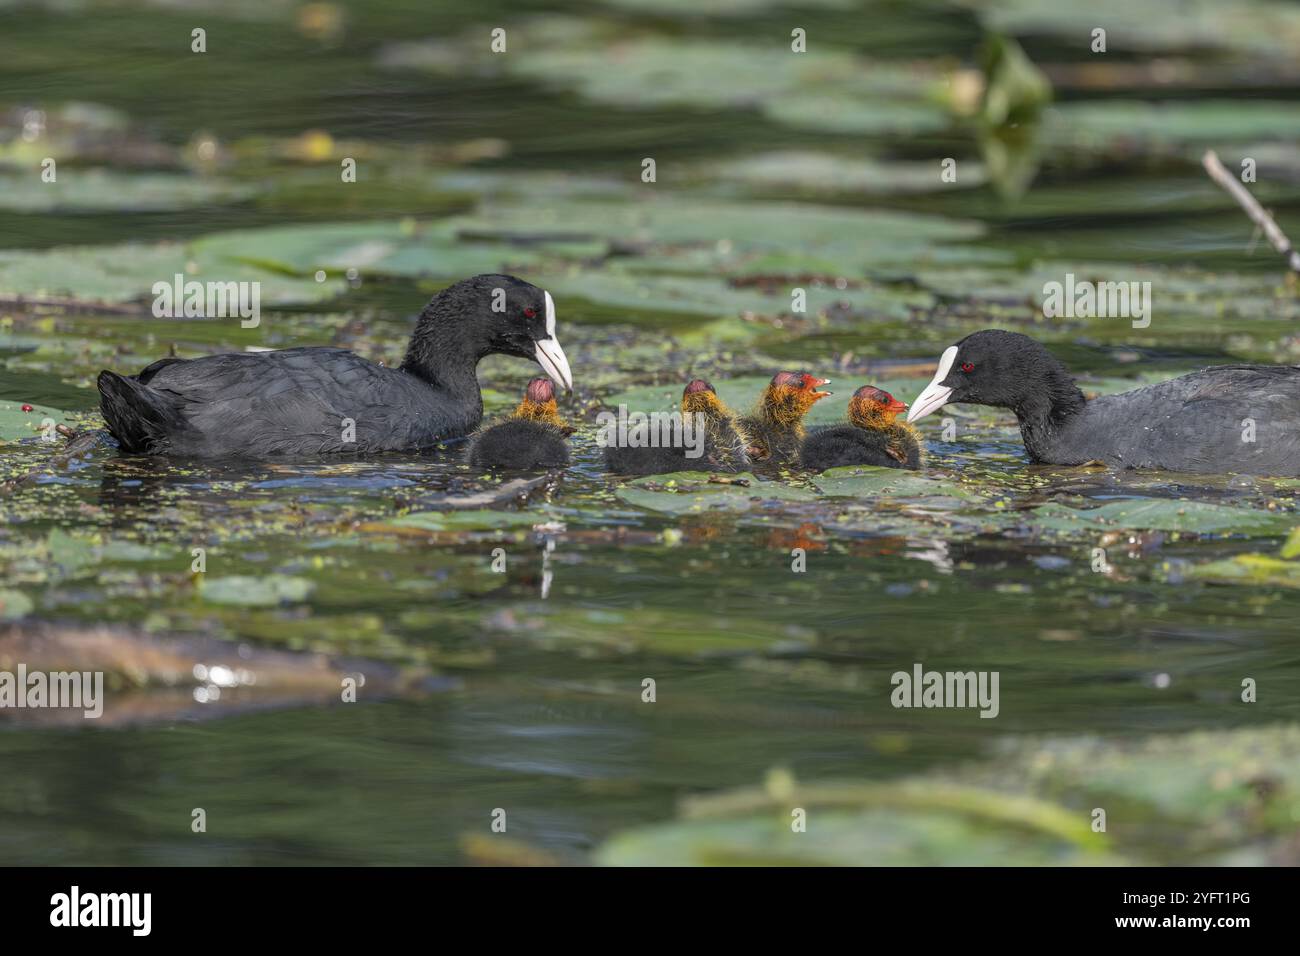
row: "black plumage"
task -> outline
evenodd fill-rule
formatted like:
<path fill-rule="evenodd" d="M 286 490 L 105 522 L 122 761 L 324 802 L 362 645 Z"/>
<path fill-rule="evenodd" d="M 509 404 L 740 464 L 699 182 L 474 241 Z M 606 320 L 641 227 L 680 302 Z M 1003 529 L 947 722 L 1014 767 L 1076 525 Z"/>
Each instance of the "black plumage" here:
<path fill-rule="evenodd" d="M 612 473 L 630 475 L 664 474 L 673 472 L 704 469 L 699 459 L 688 460 L 685 455 L 685 449 L 680 447 L 622 447 L 613 446 L 604 448 L 604 460 L 606 468 Z"/>
<path fill-rule="evenodd" d="M 455 284 L 434 297 L 420 315 L 401 368 L 386 368 L 340 348 L 295 348 L 263 352 L 222 354 L 193 359 L 163 359 L 131 377 L 104 370 L 98 378 L 102 410 L 110 430 L 125 451 L 213 458 L 236 457 L 309 456 L 419 450 L 471 433 L 482 420 L 482 401 L 474 369 L 488 354 L 505 354 L 536 360 L 550 373 L 569 379 L 568 364 L 554 336 L 554 308 L 549 295 L 527 282 L 505 275 L 481 275 Z"/>
<path fill-rule="evenodd" d="M 806 469 L 820 471 L 835 467 L 857 465 L 917 469 L 921 466 L 922 456 L 917 432 L 909 426 L 896 421 L 898 415 L 908 407 L 887 392 L 868 384 L 855 390 L 848 404 L 848 423 L 811 429 L 800 450 L 800 463 Z"/>
<path fill-rule="evenodd" d="M 910 422 L 948 403 L 973 403 L 1008 408 L 1015 412 L 1028 455 L 1036 462 L 1076 466 L 1096 459 L 1123 468 L 1154 468 L 1197 473 L 1235 473 L 1289 477 L 1300 476 L 1300 366 L 1232 365 L 1213 367 L 1123 393 L 1086 399 L 1063 364 L 1041 345 L 1020 333 L 986 330 L 972 334 L 945 351 L 934 379 L 913 404 Z"/>
<path fill-rule="evenodd" d="M 818 472 L 835 467 L 855 465 L 869 465 L 882 467 L 918 469 L 921 463 L 920 451 L 915 442 L 906 447 L 905 456 L 901 461 L 892 450 L 888 436 L 882 432 L 860 428 L 851 423 L 817 428 L 810 431 L 801 449 L 800 462 L 803 468 Z"/>
<path fill-rule="evenodd" d="M 693 426 L 701 426 L 703 440 L 689 450 L 700 452 L 692 458 L 686 447 L 632 447 L 606 446 L 603 459 L 609 471 L 620 474 L 661 474 L 679 471 L 697 471 L 740 472 L 751 466 L 747 451 L 749 440 L 732 411 L 723 403 L 710 383 L 701 379 L 694 379 L 685 386 L 679 410 L 685 421 L 688 416 Z"/>
<path fill-rule="evenodd" d="M 467 462 L 477 467 L 515 468 L 523 469 L 562 467 L 568 464 L 570 457 L 567 442 L 563 431 L 555 426 L 534 421 L 511 419 L 487 428 L 473 438 L 467 451 Z"/>
<path fill-rule="evenodd" d="M 559 417 L 553 384 L 546 378 L 534 378 L 528 385 L 523 399 L 509 418 L 481 429 L 470 440 L 465 457 L 472 466 L 483 467 L 529 469 L 566 466 L 569 460 L 567 436 L 574 430 Z"/>
<path fill-rule="evenodd" d="M 739 419 L 739 427 L 750 443 L 750 456 L 754 462 L 774 466 L 782 466 L 797 463 L 806 434 L 803 419 L 816 402 L 832 393 L 818 390 L 830 381 L 805 372 L 782 371 L 775 374 L 753 411 Z"/>

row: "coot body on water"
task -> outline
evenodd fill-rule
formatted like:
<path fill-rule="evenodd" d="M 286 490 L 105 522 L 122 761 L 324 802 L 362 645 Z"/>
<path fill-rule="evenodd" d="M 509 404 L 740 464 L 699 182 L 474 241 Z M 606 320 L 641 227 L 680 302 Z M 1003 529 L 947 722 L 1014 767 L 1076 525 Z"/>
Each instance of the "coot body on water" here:
<path fill-rule="evenodd" d="M 981 404 L 1011 409 L 1016 414 L 1026 449 L 1034 462 L 1075 465 L 1097 460 L 1127 468 L 1153 468 L 1196 473 L 1232 473 L 1284 477 L 1300 476 L 1300 366 L 1234 365 L 1211 367 L 1167 381 L 1118 394 L 1086 399 L 1065 367 L 1040 344 L 1019 333 L 987 329 L 964 338 L 943 352 L 934 379 L 913 403 L 907 421 L 915 421 L 951 402 Z"/>
<path fill-rule="evenodd" d="M 482 421 L 482 401 L 474 369 L 486 355 L 503 354 L 534 360 L 563 387 L 572 388 L 570 367 L 555 335 L 555 308 L 549 293 L 511 276 L 486 274 L 463 280 L 435 295 L 421 313 L 400 368 L 386 368 L 340 348 L 295 348 L 265 352 L 220 354 L 196 359 L 161 359 L 132 377 L 103 370 L 98 379 L 102 410 L 110 431 L 125 451 L 207 458 L 240 457 L 310 456 L 420 450 L 471 433 Z"/>

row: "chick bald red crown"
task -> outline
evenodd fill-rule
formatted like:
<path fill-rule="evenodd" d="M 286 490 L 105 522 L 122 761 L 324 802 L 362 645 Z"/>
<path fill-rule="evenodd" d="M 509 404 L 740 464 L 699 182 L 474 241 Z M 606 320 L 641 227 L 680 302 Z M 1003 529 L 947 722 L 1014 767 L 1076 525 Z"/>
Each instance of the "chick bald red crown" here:
<path fill-rule="evenodd" d="M 790 387 L 807 393 L 816 400 L 829 396 L 834 393 L 827 391 L 819 391 L 820 387 L 829 384 L 831 380 L 818 377 L 806 372 L 792 371 L 780 371 L 773 376 L 771 383 L 774 386 Z"/>
<path fill-rule="evenodd" d="M 554 384 L 548 377 L 535 377 L 528 383 L 525 394 L 528 401 L 538 404 L 543 404 L 556 400 Z"/>
<path fill-rule="evenodd" d="M 853 393 L 852 400 L 857 401 L 863 401 L 882 406 L 887 411 L 897 413 L 907 410 L 909 406 L 895 398 L 889 393 L 874 386 L 866 385 L 860 387 Z"/>
<path fill-rule="evenodd" d="M 556 387 L 550 378 L 538 376 L 530 380 L 526 388 L 522 399 L 512 414 L 511 418 L 551 425 L 560 429 L 566 434 L 570 434 L 574 429 L 560 416 L 556 398 Z"/>

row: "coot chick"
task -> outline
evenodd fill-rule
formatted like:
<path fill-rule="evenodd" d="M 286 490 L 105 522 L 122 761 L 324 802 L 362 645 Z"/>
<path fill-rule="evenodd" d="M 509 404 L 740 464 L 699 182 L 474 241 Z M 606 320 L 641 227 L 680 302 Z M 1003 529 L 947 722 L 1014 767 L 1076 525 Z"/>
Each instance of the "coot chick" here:
<path fill-rule="evenodd" d="M 750 438 L 749 455 L 753 461 L 779 465 L 793 463 L 798 460 L 800 448 L 806 436 L 803 418 L 817 401 L 832 394 L 818 389 L 830 381 L 804 372 L 782 371 L 775 375 L 752 413 L 740 419 L 741 428 Z"/>
<path fill-rule="evenodd" d="M 572 378 L 566 356 L 555 338 L 555 307 L 549 293 L 512 276 L 484 274 L 457 283 L 435 295 L 420 314 L 400 369 L 385 368 L 340 348 L 297 348 L 251 353 L 219 354 L 196 359 L 162 359 L 130 377 L 103 370 L 98 379 L 102 410 L 110 431 L 125 451 L 210 458 L 294 456 L 419 450 L 471 433 L 482 420 L 482 401 L 475 372 L 478 361 L 491 354 L 506 354 L 536 361 L 558 383 L 571 390 Z"/>
<path fill-rule="evenodd" d="M 628 475 L 666 474 L 680 471 L 695 470 L 702 459 L 689 460 L 684 456 L 685 448 L 671 446 L 649 447 L 605 446 L 603 453 L 606 469 L 615 474 Z"/>
<path fill-rule="evenodd" d="M 468 462 L 473 466 L 523 469 L 561 467 L 569 463 L 569 454 L 566 436 L 574 430 L 559 416 L 554 387 L 549 378 L 537 377 L 529 382 L 523 399 L 507 419 L 482 429 L 472 437 L 466 453 Z"/>
<path fill-rule="evenodd" d="M 1300 476 L 1300 366 L 1240 365 L 1214 366 L 1158 384 L 1087 400 L 1064 365 L 1039 344 L 1023 334 L 986 329 L 966 337 L 943 352 L 935 377 L 914 402 L 907 420 L 912 423 L 950 402 L 980 404 L 1011 409 L 1016 414 L 1027 453 L 1034 462 L 1074 465 L 1096 460 L 1127 468 L 1155 468 L 1198 473 L 1237 473 L 1286 477 Z"/>
<path fill-rule="evenodd" d="M 682 415 L 701 415 L 705 426 L 704 458 L 708 470 L 735 472 L 743 471 L 751 465 L 747 451 L 750 441 L 734 412 L 721 400 L 712 384 L 702 379 L 694 379 L 685 387 L 681 407 Z M 693 467 L 701 468 L 697 462 Z"/>
<path fill-rule="evenodd" d="M 685 387 L 680 409 L 684 419 L 703 422 L 704 430 L 701 454 L 696 457 L 688 457 L 686 445 L 657 447 L 631 447 L 607 446 L 604 451 L 605 465 L 612 472 L 622 474 L 661 474 L 684 470 L 734 472 L 744 470 L 750 464 L 746 449 L 749 442 L 733 412 L 721 401 L 712 385 L 701 379 L 694 379 Z"/>
<path fill-rule="evenodd" d="M 913 427 L 894 420 L 908 406 L 886 392 L 872 386 L 862 386 L 854 392 L 848 406 L 849 423 L 815 429 L 810 432 L 801 449 L 801 463 L 804 468 L 819 472 L 834 467 L 853 465 L 871 465 L 896 468 L 918 469 L 921 464 L 920 437 Z"/>

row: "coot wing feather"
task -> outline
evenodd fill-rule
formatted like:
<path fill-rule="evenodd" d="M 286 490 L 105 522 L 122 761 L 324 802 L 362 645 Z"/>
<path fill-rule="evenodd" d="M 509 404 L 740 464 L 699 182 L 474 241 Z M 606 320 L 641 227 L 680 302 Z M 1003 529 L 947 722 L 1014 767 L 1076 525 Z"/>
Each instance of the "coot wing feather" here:
<path fill-rule="evenodd" d="M 1219 471 L 1266 475 L 1300 475 L 1300 367 L 1235 365 L 1213 367 L 1166 382 L 1091 401 L 1076 425 L 1063 433 L 1064 442 L 1088 457 L 1102 458 L 1133 467 L 1148 467 L 1197 472 Z"/>
<path fill-rule="evenodd" d="M 329 348 L 301 348 L 262 353 L 240 353 L 216 355 L 154 368 L 148 386 L 172 399 L 191 428 L 172 438 L 172 451 L 205 455 L 239 455 L 316 454 L 338 451 L 375 451 L 425 446 L 459 434 L 437 402 L 438 393 L 427 384 L 406 373 L 376 365 L 346 350 Z M 353 422 L 354 435 L 345 434 L 346 420 Z"/>
<path fill-rule="evenodd" d="M 906 463 L 898 460 L 890 451 L 886 437 L 879 432 L 846 424 L 815 429 L 805 439 L 800 450 L 800 460 L 803 467 L 818 472 L 831 468 L 855 465 L 869 465 L 898 468 L 905 467 Z"/>

